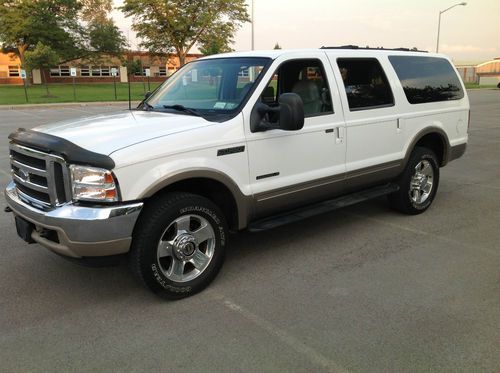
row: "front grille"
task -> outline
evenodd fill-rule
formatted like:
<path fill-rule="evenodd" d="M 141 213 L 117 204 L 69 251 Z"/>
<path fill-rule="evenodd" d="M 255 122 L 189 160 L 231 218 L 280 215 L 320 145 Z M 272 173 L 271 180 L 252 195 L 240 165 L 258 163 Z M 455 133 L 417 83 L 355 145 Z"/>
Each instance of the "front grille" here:
<path fill-rule="evenodd" d="M 69 174 L 68 167 L 64 159 L 58 156 L 46 153 L 11 142 L 9 147 L 10 153 L 11 173 L 17 189 L 19 197 L 31 205 L 37 208 L 47 210 L 63 204 L 71 200 L 71 195 Z"/>

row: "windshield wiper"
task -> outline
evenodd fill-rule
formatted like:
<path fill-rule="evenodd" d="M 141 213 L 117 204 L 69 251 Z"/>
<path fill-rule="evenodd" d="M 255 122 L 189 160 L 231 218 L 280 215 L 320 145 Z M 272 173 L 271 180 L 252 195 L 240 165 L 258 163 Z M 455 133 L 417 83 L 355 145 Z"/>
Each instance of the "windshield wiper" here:
<path fill-rule="evenodd" d="M 197 110 L 190 108 L 188 108 L 184 106 L 179 104 L 174 104 L 176 105 L 163 105 L 164 108 L 169 109 L 173 109 L 177 111 L 181 111 L 196 116 L 202 116 Z"/>
<path fill-rule="evenodd" d="M 146 102 L 142 102 L 142 106 L 148 109 L 149 110 L 154 109 L 154 106 L 153 106 Z"/>

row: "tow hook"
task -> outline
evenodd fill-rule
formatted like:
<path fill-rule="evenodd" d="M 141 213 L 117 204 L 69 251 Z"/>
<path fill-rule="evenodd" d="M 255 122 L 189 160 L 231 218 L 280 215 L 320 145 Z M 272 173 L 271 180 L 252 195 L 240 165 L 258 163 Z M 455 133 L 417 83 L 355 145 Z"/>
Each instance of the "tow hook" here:
<path fill-rule="evenodd" d="M 12 211 L 12 209 L 8 206 L 4 208 L 4 212 L 7 213 L 11 213 Z"/>

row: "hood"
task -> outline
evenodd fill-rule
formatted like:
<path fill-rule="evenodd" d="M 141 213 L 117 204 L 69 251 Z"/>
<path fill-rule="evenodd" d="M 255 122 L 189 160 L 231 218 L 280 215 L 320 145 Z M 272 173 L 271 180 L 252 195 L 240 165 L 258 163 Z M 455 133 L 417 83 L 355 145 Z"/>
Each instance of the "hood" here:
<path fill-rule="evenodd" d="M 118 113 L 101 115 L 77 120 L 70 120 L 37 127 L 32 130 L 63 138 L 83 148 L 94 152 L 108 155 L 117 150 L 152 139 L 207 126 L 213 124 L 203 118 L 189 115 L 147 111 L 124 111 Z"/>

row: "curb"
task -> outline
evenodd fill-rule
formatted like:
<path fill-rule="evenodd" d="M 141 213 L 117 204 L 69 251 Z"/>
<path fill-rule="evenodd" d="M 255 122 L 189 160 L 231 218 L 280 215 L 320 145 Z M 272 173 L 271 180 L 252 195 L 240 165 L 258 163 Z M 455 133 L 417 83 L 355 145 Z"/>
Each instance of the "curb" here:
<path fill-rule="evenodd" d="M 482 88 L 481 87 L 477 88 L 467 88 L 466 90 L 470 91 L 481 90 L 500 90 L 499 88 L 490 87 L 486 88 Z"/>
<path fill-rule="evenodd" d="M 128 101 L 107 101 L 105 102 L 83 102 L 61 103 L 55 103 L 33 104 L 27 104 L 5 105 L 0 105 L 0 110 L 32 109 L 51 108 L 56 108 L 75 107 L 102 106 L 120 106 L 128 105 Z M 132 101 L 132 108 L 138 105 L 140 101 Z"/>

